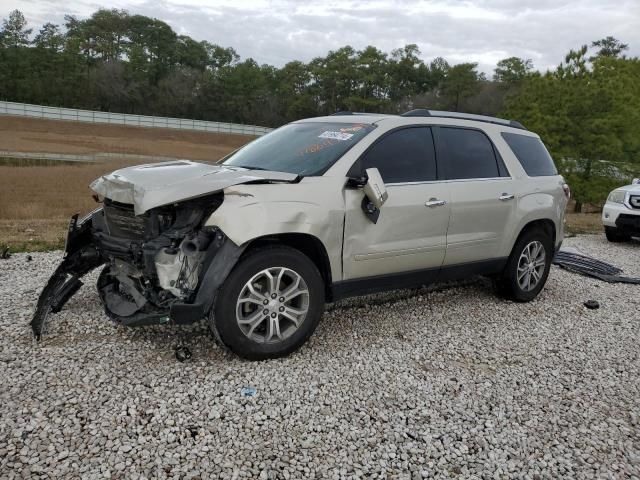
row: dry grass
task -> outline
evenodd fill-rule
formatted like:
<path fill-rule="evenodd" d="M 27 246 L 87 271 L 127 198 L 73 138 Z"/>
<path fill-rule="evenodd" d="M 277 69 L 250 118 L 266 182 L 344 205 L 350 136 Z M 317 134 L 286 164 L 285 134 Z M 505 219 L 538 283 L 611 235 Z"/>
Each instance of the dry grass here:
<path fill-rule="evenodd" d="M 64 244 L 65 233 L 69 222 L 69 218 L 52 218 L 54 219 L 22 220 L 0 220 L 0 248 L 4 245 L 8 246 L 12 252 L 27 251 L 45 251 L 53 249 L 61 249 Z"/>
<path fill-rule="evenodd" d="M 592 233 L 603 233 L 603 228 L 600 213 L 567 213 L 565 217 L 566 219 L 566 230 L 569 235 Z"/>
<path fill-rule="evenodd" d="M 61 246 L 69 217 L 75 213 L 85 213 L 96 207 L 88 186 L 95 178 L 119 168 L 142 162 L 122 159 L 101 163 L 16 166 L 0 162 L 0 246 L 9 245 L 13 251 L 28 250 L 32 251 Z M 250 140 L 249 136 L 218 134 L 177 130 L 144 128 L 110 125 L 97 125 L 81 123 L 0 116 L 0 150 L 15 151 L 81 154 L 92 153 L 118 153 L 215 161 Z"/>
<path fill-rule="evenodd" d="M 26 152 L 44 152 L 74 154 L 113 153 L 159 156 L 200 160 L 216 160 L 250 140 L 249 136 L 157 128 L 146 128 L 127 126 L 38 119 L 7 116 L 0 116 L 0 150 Z"/>
<path fill-rule="evenodd" d="M 88 187 L 89 183 L 99 176 L 127 165 L 123 160 L 108 163 L 49 166 L 33 166 L 21 167 L 0 165 L 0 245 L 8 245 L 12 251 L 27 250 L 32 251 L 61 246 L 69 218 L 75 213 L 85 214 L 97 206 L 91 196 L 91 191 Z"/>

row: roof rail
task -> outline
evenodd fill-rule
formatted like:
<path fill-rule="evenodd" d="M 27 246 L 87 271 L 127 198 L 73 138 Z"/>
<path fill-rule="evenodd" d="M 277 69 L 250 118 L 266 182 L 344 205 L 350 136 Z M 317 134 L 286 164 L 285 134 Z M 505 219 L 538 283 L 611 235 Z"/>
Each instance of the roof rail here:
<path fill-rule="evenodd" d="M 343 111 L 339 111 L 329 115 L 330 116 L 336 116 L 355 115 L 377 115 L 371 113 L 365 112 L 361 112 Z"/>
<path fill-rule="evenodd" d="M 415 109 L 404 113 L 400 116 L 407 117 L 431 117 L 454 118 L 477 121 L 507 126 L 525 130 L 527 129 L 519 122 L 512 120 L 503 119 L 482 115 L 454 112 L 442 111 L 423 109 Z"/>

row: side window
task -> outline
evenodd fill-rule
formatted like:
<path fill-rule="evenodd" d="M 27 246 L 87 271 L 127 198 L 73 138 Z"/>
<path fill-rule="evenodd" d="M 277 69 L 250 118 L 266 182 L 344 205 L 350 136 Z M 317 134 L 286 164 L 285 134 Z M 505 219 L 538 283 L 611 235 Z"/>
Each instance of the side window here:
<path fill-rule="evenodd" d="M 360 167 L 361 171 L 371 168 L 378 168 L 385 183 L 414 182 L 436 180 L 436 167 L 434 143 L 430 127 L 410 127 L 392 132 L 383 137 L 370 148 L 360 160 Z"/>
<path fill-rule="evenodd" d="M 495 178 L 506 175 L 506 169 L 499 169 L 499 165 L 493 145 L 487 136 L 481 131 L 468 129 L 445 127 L 439 127 L 438 134 L 440 164 L 444 167 L 446 179 L 453 179 Z"/>
<path fill-rule="evenodd" d="M 502 136 L 520 162 L 528 176 L 532 177 L 537 176 L 554 176 L 558 174 L 555 166 L 553 160 L 542 142 L 539 138 L 517 134 L 506 132 L 502 132 Z"/>

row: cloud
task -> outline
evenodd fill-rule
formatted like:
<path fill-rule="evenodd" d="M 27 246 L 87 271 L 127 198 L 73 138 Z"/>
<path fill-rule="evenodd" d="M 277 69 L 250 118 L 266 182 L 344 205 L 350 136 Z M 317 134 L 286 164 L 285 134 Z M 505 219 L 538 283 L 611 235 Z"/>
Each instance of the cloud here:
<path fill-rule="evenodd" d="M 426 61 L 441 55 L 452 63 L 476 61 L 484 72 L 491 73 L 497 61 L 508 56 L 531 58 L 538 69 L 554 68 L 570 49 L 611 34 L 631 46 L 630 55 L 640 54 L 640 2 L 636 0 L 454 0 L 372 0 L 365 2 L 328 0 L 321 2 L 280 0 L 112 0 L 109 6 L 162 19 L 171 25 L 178 33 L 187 34 L 196 39 L 234 47 L 243 58 L 252 57 L 258 62 L 280 66 L 291 60 L 307 61 L 348 44 L 358 49 L 373 45 L 387 52 L 410 43 L 418 44 Z M 87 16 L 100 7 L 100 3 L 89 0 L 79 0 L 66 4 L 62 13 L 56 0 L 3 0 L 4 17 L 13 8 L 21 9 L 35 28 L 47 21 L 62 22 L 64 13 Z"/>

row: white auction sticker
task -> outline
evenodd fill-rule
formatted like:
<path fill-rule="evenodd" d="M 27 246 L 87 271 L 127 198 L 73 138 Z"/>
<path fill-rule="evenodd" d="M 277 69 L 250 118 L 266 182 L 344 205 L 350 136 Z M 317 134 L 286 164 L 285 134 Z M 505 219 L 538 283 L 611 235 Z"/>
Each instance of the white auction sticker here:
<path fill-rule="evenodd" d="M 348 140 L 352 137 L 353 137 L 353 134 L 346 133 L 342 132 L 330 131 L 326 131 L 319 135 L 319 138 L 327 138 L 339 140 L 343 141 Z"/>

